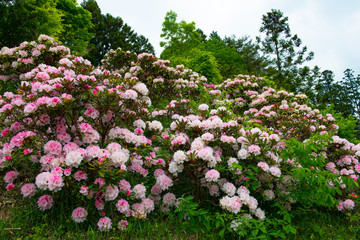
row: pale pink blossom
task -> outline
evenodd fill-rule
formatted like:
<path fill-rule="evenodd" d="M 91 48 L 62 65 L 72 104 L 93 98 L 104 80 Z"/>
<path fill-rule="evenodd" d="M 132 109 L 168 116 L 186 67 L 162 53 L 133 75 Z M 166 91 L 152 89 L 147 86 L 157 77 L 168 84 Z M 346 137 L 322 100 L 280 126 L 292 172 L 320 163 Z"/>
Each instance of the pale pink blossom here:
<path fill-rule="evenodd" d="M 88 214 L 86 210 L 83 208 L 81 207 L 77 207 L 79 208 L 74 209 L 72 213 L 72 218 L 75 222 L 79 223 L 85 221 L 86 218 Z"/>
<path fill-rule="evenodd" d="M 102 217 L 104 218 L 100 218 L 97 224 L 98 227 L 100 231 L 108 231 L 113 227 L 111 226 L 112 222 L 111 219 L 107 217 Z"/>
<path fill-rule="evenodd" d="M 129 182 L 123 179 L 124 180 L 120 180 L 119 183 L 119 190 L 125 192 L 126 192 L 126 191 L 131 189 L 131 186 Z"/>
<path fill-rule="evenodd" d="M 264 171 L 269 171 L 269 167 L 267 163 L 263 162 L 259 162 L 257 166 L 263 170 Z"/>
<path fill-rule="evenodd" d="M 21 187 L 21 194 L 23 195 L 24 199 L 25 197 L 30 198 L 35 195 L 36 191 L 36 187 L 35 184 L 25 184 L 25 185 Z"/>
<path fill-rule="evenodd" d="M 212 181 L 216 181 L 220 178 L 220 174 L 217 170 L 213 169 L 208 171 L 207 171 L 205 175 L 205 179 L 210 182 Z"/>
<path fill-rule="evenodd" d="M 270 170 L 270 172 L 273 176 L 280 177 L 281 175 L 281 170 L 277 167 L 270 167 L 269 172 Z"/>
<path fill-rule="evenodd" d="M 4 177 L 4 181 L 7 183 L 11 183 L 16 179 L 19 174 L 18 172 L 14 171 L 10 171 L 6 173 Z"/>
<path fill-rule="evenodd" d="M 49 195 L 44 195 L 40 197 L 37 202 L 39 209 L 43 211 L 46 210 L 50 209 L 53 205 L 53 198 Z"/>

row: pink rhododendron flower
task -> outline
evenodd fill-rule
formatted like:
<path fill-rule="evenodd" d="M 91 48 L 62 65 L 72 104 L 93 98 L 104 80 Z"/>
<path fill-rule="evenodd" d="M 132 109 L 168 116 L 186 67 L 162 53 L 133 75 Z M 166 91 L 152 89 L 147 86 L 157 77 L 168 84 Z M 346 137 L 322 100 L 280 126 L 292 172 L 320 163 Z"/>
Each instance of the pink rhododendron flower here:
<path fill-rule="evenodd" d="M 6 173 L 4 177 L 4 181 L 7 183 L 11 183 L 16 179 L 19 174 L 18 172 L 14 171 L 10 171 Z"/>
<path fill-rule="evenodd" d="M 172 193 L 168 193 L 164 195 L 163 198 L 163 203 L 168 205 L 170 206 L 175 205 L 176 201 L 176 196 Z"/>
<path fill-rule="evenodd" d="M 107 217 L 102 217 L 104 218 L 100 218 L 97 224 L 100 231 L 108 231 L 113 227 L 111 226 L 112 222 L 111 219 Z"/>
<path fill-rule="evenodd" d="M 128 190 L 130 190 L 131 186 L 129 182 L 125 180 L 120 180 L 119 183 L 119 190 L 125 192 Z"/>
<path fill-rule="evenodd" d="M 130 205 L 129 204 L 126 200 L 122 199 L 120 199 L 117 203 L 116 205 L 117 209 L 119 212 L 124 214 L 126 212 L 130 209 Z"/>
<path fill-rule="evenodd" d="M 279 168 L 275 167 L 270 167 L 269 172 L 270 170 L 270 172 L 273 176 L 280 177 L 281 175 L 281 170 Z"/>
<path fill-rule="evenodd" d="M 35 195 L 36 191 L 36 187 L 35 184 L 25 184 L 25 185 L 21 187 L 21 194 L 23 195 L 24 199 L 25 197 L 30 198 Z"/>
<path fill-rule="evenodd" d="M 88 187 L 84 185 L 82 186 L 81 187 L 79 193 L 83 194 L 84 196 L 88 195 Z"/>
<path fill-rule="evenodd" d="M 140 184 L 138 184 L 134 186 L 133 191 L 135 194 L 135 198 L 141 199 L 145 198 L 146 188 L 146 187 Z"/>
<path fill-rule="evenodd" d="M 65 160 L 65 164 L 68 166 L 72 166 L 76 168 L 78 168 L 81 163 L 83 159 L 83 156 L 80 151 L 70 151 L 66 156 Z"/>
<path fill-rule="evenodd" d="M 216 181 L 220 178 L 220 174 L 217 170 L 213 169 L 208 171 L 207 171 L 205 175 L 205 179 L 208 181 Z"/>
<path fill-rule="evenodd" d="M 70 176 L 72 169 L 70 168 L 66 168 L 64 171 L 64 175 L 66 176 Z"/>
<path fill-rule="evenodd" d="M 151 190 L 151 194 L 154 195 L 158 195 L 162 193 L 162 189 L 157 185 L 154 185 Z"/>
<path fill-rule="evenodd" d="M 236 188 L 234 184 L 228 182 L 224 184 L 223 184 L 222 188 L 225 193 L 229 196 L 231 197 L 235 195 L 233 194 L 235 194 L 237 189 Z"/>
<path fill-rule="evenodd" d="M 87 178 L 87 174 L 81 171 L 77 171 L 74 175 L 74 179 L 77 181 L 86 180 Z"/>
<path fill-rule="evenodd" d="M 99 184 L 99 188 L 101 188 L 104 184 L 105 186 L 105 180 L 102 178 L 97 178 L 94 182 L 95 184 Z"/>
<path fill-rule="evenodd" d="M 60 190 L 64 185 L 64 183 L 62 177 L 59 175 L 50 173 L 49 177 L 48 178 L 48 187 L 50 191 L 52 191 L 56 192 Z"/>
<path fill-rule="evenodd" d="M 6 187 L 6 188 L 8 191 L 14 189 L 15 188 L 15 184 L 11 182 L 12 183 L 8 183 Z"/>
<path fill-rule="evenodd" d="M 263 170 L 264 171 L 269 171 L 269 167 L 267 163 L 263 162 L 259 162 L 257 166 Z"/>
<path fill-rule="evenodd" d="M 355 204 L 353 200 L 349 199 L 348 199 L 344 201 L 343 204 L 344 208 L 348 210 L 352 210 L 355 206 Z"/>
<path fill-rule="evenodd" d="M 117 186 L 113 185 L 110 185 L 106 187 L 105 192 L 105 200 L 107 201 L 111 201 L 113 200 L 118 196 L 119 192 L 119 188 Z"/>
<path fill-rule="evenodd" d="M 24 108 L 24 114 L 27 115 L 28 115 L 35 112 L 37 109 L 38 108 L 37 105 L 33 104 L 34 103 L 31 103 L 27 104 Z"/>
<path fill-rule="evenodd" d="M 58 155 L 61 153 L 62 149 L 62 147 L 60 143 L 56 141 L 52 141 L 52 140 L 48 142 L 44 145 L 44 152 L 47 153 L 51 154 Z"/>
<path fill-rule="evenodd" d="M 156 183 L 162 190 L 166 190 L 173 185 L 173 183 L 172 179 L 167 176 L 163 174 L 156 178 Z"/>
<path fill-rule="evenodd" d="M 100 200 L 96 200 L 95 203 L 95 207 L 99 210 L 103 210 L 105 206 L 105 204 L 102 200 L 98 199 Z"/>
<path fill-rule="evenodd" d="M 53 198 L 51 196 L 47 195 L 44 195 L 39 198 L 37 203 L 40 210 L 42 210 L 42 211 L 50 209 L 53 205 Z"/>
<path fill-rule="evenodd" d="M 84 208 L 80 207 L 76 208 L 75 208 L 72 213 L 72 218 L 75 222 L 79 223 L 85 221 L 86 218 L 88 214 L 86 210 Z"/>
<path fill-rule="evenodd" d="M 240 159 L 245 159 L 250 156 L 249 155 L 249 154 L 247 150 L 245 149 L 240 149 L 237 155 Z"/>
<path fill-rule="evenodd" d="M 122 230 L 122 231 L 126 230 L 127 226 L 128 226 L 128 222 L 126 220 L 122 220 L 120 221 L 119 221 L 118 225 L 118 229 Z"/>
<path fill-rule="evenodd" d="M 259 146 L 257 145 L 250 145 L 248 149 L 250 153 L 252 153 L 256 156 L 260 154 L 261 152 L 261 150 Z"/>

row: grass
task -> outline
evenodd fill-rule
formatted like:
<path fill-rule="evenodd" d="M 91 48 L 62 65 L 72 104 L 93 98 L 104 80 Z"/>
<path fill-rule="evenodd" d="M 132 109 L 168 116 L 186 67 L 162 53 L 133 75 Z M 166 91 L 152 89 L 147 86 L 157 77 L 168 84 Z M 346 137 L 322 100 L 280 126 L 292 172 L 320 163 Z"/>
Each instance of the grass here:
<path fill-rule="evenodd" d="M 63 215 L 62 223 L 54 216 L 58 214 L 56 209 L 52 209 L 48 214 L 44 214 L 31 205 L 24 205 L 9 209 L 13 204 L 9 202 L 2 202 L 0 225 L 0 239 L 77 239 L 150 239 L 208 239 L 212 234 L 202 234 L 184 230 L 181 222 L 174 218 L 161 213 L 160 211 L 153 214 L 145 220 L 138 220 L 129 222 L 129 228 L 125 231 L 121 231 L 116 228 L 116 223 L 113 223 L 113 229 L 108 232 L 102 232 L 98 231 L 97 226 L 86 223 L 77 224 L 70 219 L 71 218 Z"/>
<path fill-rule="evenodd" d="M 116 228 L 117 222 L 113 222 L 113 229 L 108 232 L 100 232 L 96 226 L 96 222 L 101 216 L 95 216 L 90 220 L 90 215 L 84 223 L 78 224 L 73 221 L 70 216 L 72 207 L 65 202 L 61 205 L 44 212 L 38 210 L 36 203 L 30 204 L 21 199 L 11 200 L 13 196 L 6 193 L 0 195 L 0 239 L 33 239 L 37 240 L 48 239 L 124 239 L 182 239 L 186 240 L 199 239 L 236 239 L 236 235 L 230 238 L 228 234 L 224 237 L 220 237 L 219 232 L 223 229 L 212 226 L 210 231 L 196 232 L 189 229 L 189 221 L 185 222 L 177 217 L 175 214 L 166 214 L 158 210 L 150 214 L 147 219 L 130 219 L 127 231 L 121 231 Z M 325 208 L 309 209 L 296 207 L 290 212 L 293 216 L 291 224 L 296 230 L 296 235 L 287 235 L 286 239 L 302 240 L 317 239 L 321 240 L 332 239 L 344 239 L 351 240 L 360 239 L 360 216 L 358 207 L 350 214 L 346 214 L 336 211 L 330 211 Z M 356 199 L 356 205 L 360 207 L 360 200 Z M 215 221 L 215 215 L 211 216 L 210 221 Z M 259 239 L 255 237 L 251 239 Z"/>
<path fill-rule="evenodd" d="M 56 209 L 47 215 L 40 212 L 31 205 L 24 205 L 16 207 L 10 211 L 8 207 L 12 205 L 9 201 L 4 209 L 2 205 L 0 224 L 0 239 L 36 239 L 36 240 L 49 239 L 150 239 L 221 239 L 216 232 L 195 232 L 185 229 L 182 221 L 176 218 L 157 212 L 145 220 L 132 221 L 129 227 L 126 231 L 120 231 L 113 225 L 113 229 L 108 232 L 100 232 L 95 225 L 90 225 L 85 223 L 79 224 L 74 223 L 70 218 L 64 218 L 62 225 L 53 215 L 56 213 Z M 323 240 L 330 239 L 343 239 L 352 240 L 359 239 L 356 232 L 360 230 L 359 223 L 349 223 L 348 219 L 341 213 L 318 210 L 313 211 L 302 209 L 294 211 L 295 217 L 293 221 L 293 226 L 297 229 L 297 233 L 293 239 L 319 239 Z"/>
<path fill-rule="evenodd" d="M 312 239 L 327 240 L 325 239 L 354 240 L 359 239 L 360 229 L 360 222 L 349 222 L 349 218 L 343 213 L 334 211 L 330 212 L 324 209 L 320 210 L 307 210 L 304 209 L 296 211 L 295 216 L 293 222 L 297 229 L 296 239 Z"/>

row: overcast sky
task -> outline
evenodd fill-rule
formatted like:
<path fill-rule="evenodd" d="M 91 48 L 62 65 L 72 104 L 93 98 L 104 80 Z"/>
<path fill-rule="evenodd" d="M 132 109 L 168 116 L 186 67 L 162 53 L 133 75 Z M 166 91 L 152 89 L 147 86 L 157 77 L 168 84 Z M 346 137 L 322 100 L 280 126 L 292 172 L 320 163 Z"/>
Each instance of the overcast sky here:
<path fill-rule="evenodd" d="M 317 65 L 323 70 L 329 69 L 334 71 L 338 80 L 343 77 L 343 71 L 347 68 L 353 69 L 356 74 L 360 74 L 360 0 L 175 0 L 133 0 L 129 1 L 113 0 L 96 0 L 103 14 L 108 13 L 114 16 L 119 16 L 134 29 L 134 31 L 147 37 L 156 50 L 156 56 L 159 56 L 162 50 L 159 45 L 162 26 L 166 12 L 173 10 L 178 14 L 178 21 L 195 22 L 197 27 L 204 31 L 207 36 L 213 31 L 217 31 L 221 37 L 234 35 L 238 37 L 248 35 L 254 38 L 259 35 L 262 16 L 273 9 L 280 9 L 289 19 L 289 24 L 292 34 L 298 34 L 302 41 L 315 55 L 310 65 Z"/>

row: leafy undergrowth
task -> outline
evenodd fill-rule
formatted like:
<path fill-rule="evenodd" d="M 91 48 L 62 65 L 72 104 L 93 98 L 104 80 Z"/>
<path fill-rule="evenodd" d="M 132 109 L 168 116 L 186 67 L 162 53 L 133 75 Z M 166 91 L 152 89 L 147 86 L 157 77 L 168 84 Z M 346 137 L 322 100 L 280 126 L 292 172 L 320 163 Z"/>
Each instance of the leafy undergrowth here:
<path fill-rule="evenodd" d="M 14 208 L 15 203 L 1 196 L 0 223 L 0 239 L 190 239 L 294 239 L 298 240 L 303 239 L 360 239 L 360 213 L 347 214 L 345 218 L 343 213 L 320 208 L 316 209 L 298 208 L 290 212 L 285 212 L 284 219 L 290 219 L 279 221 L 279 218 L 268 218 L 264 221 L 258 222 L 243 222 L 242 232 L 245 237 L 230 234 L 230 223 L 227 215 L 200 209 L 196 203 L 192 202 L 192 198 L 187 198 L 175 214 L 164 213 L 159 210 L 146 220 L 138 219 L 130 223 L 125 232 L 115 228 L 107 232 L 97 232 L 97 227 L 85 222 L 81 224 L 74 224 L 70 217 L 65 216 L 66 209 L 52 209 L 47 213 L 39 212 L 35 205 L 24 204 L 20 203 Z M 359 202 L 358 198 L 354 196 L 355 201 Z"/>
<path fill-rule="evenodd" d="M 145 220 L 139 220 L 135 222 L 124 231 L 114 228 L 107 232 L 101 232 L 97 230 L 97 226 L 91 226 L 84 224 L 74 224 L 70 218 L 64 220 L 61 225 L 56 219 L 50 216 L 56 214 L 56 209 L 45 217 L 35 213 L 39 212 L 31 206 L 21 206 L 11 210 L 12 216 L 6 219 L 0 219 L 0 226 L 1 232 L 0 239 L 86 239 L 205 239 L 210 237 L 216 239 L 212 234 L 203 234 L 184 230 L 181 222 L 163 215 L 160 213 L 155 213 L 153 217 Z"/>

